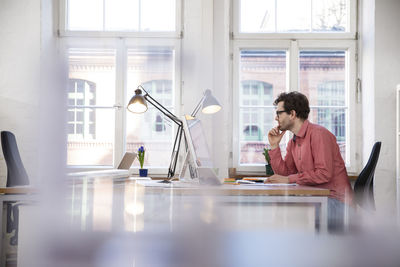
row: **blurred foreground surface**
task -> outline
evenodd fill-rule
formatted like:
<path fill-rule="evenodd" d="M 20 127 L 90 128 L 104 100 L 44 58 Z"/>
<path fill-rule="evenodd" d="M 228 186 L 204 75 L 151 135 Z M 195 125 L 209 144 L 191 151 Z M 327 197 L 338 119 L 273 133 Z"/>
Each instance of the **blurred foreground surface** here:
<path fill-rule="evenodd" d="M 261 204 L 256 196 L 254 202 L 250 202 L 248 196 L 239 196 L 237 202 L 225 196 L 211 194 L 209 189 L 205 188 L 197 193 L 174 193 L 161 187 L 146 188 L 131 180 L 103 179 L 83 179 L 70 181 L 65 192 L 52 193 L 35 205 L 26 206 L 20 219 L 26 223 L 20 228 L 20 241 L 18 255 L 18 266 L 91 266 L 95 267 L 112 266 L 375 266 L 400 266 L 400 237 L 395 216 L 389 218 L 360 212 L 349 221 L 344 232 L 335 234 L 322 233 L 315 229 L 314 207 L 298 205 L 286 207 L 280 204 Z"/>

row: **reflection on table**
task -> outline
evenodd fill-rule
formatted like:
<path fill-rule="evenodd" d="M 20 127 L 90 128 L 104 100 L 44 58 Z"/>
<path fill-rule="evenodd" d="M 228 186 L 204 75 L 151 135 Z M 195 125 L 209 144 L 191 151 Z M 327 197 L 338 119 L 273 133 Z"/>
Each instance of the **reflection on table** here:
<path fill-rule="evenodd" d="M 138 232 L 157 229 L 166 229 L 170 231 L 202 223 L 209 225 L 213 224 L 217 228 L 229 230 L 286 230 L 297 230 L 315 232 L 315 222 L 320 220 L 320 231 L 326 231 L 327 197 L 329 190 L 310 187 L 285 185 L 279 186 L 228 185 L 216 186 L 201 186 L 197 184 L 176 182 L 171 185 L 166 184 L 150 185 L 131 179 L 111 179 L 103 178 L 76 179 L 71 182 L 70 191 L 70 208 L 71 222 L 74 228 L 86 231 L 117 231 Z M 315 218 L 317 209 L 321 209 L 320 218 Z"/>

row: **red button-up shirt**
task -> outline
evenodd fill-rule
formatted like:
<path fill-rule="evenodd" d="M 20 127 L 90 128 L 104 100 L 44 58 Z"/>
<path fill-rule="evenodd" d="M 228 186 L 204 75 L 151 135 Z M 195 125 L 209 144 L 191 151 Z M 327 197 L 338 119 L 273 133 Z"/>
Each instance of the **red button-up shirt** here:
<path fill-rule="evenodd" d="M 290 183 L 296 183 L 300 185 L 316 186 L 330 190 L 330 197 L 348 204 L 352 204 L 353 194 L 349 181 L 345 165 L 340 153 L 339 146 L 337 145 L 335 136 L 324 127 L 311 123 L 307 120 L 305 120 L 295 139 L 291 139 L 287 146 L 287 152 L 284 160 L 282 159 L 281 152 L 279 147 L 270 151 L 271 163 L 273 169 L 275 173 L 280 175 L 289 176 Z"/>

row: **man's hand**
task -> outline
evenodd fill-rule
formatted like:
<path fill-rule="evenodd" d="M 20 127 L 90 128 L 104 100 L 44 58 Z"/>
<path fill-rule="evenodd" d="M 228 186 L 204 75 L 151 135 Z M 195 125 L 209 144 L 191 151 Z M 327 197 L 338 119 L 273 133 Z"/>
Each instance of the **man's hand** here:
<path fill-rule="evenodd" d="M 278 127 L 274 127 L 269 131 L 268 136 L 269 143 L 271 147 L 271 149 L 274 149 L 278 147 L 281 140 L 286 131 L 282 131 L 281 134 Z"/>
<path fill-rule="evenodd" d="M 284 183 L 288 184 L 289 182 L 289 178 L 288 176 L 284 176 L 275 174 L 271 176 L 266 179 L 265 183 Z"/>

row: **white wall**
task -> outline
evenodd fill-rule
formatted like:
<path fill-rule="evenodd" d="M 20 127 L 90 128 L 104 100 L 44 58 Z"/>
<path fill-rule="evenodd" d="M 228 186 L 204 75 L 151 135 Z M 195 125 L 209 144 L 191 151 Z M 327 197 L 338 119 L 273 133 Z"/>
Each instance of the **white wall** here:
<path fill-rule="evenodd" d="M 40 0 L 41 4 L 41 32 L 40 67 L 41 75 L 39 100 L 40 110 L 38 126 L 39 126 L 39 134 L 36 141 L 39 145 L 39 160 L 38 164 L 40 180 L 49 186 L 54 185 L 54 188 L 60 188 L 59 184 L 63 177 L 66 163 L 66 141 L 67 137 L 65 133 L 66 123 L 66 88 L 68 77 L 67 67 L 63 68 L 61 56 L 59 52 L 59 39 L 57 38 L 59 2 L 58 0 Z"/>
<path fill-rule="evenodd" d="M 375 78 L 374 74 L 375 70 L 375 20 L 369 18 L 374 18 L 375 6 L 375 0 L 365 0 L 361 3 L 360 12 L 360 40 L 359 44 L 360 48 L 360 75 L 362 82 L 362 106 L 363 150 L 362 156 L 364 165 L 369 156 L 370 150 L 375 140 L 375 99 L 374 82 Z"/>
<path fill-rule="evenodd" d="M 12 1 L 21 4 L 8 9 L 8 13 L 13 12 L 25 16 L 33 11 L 35 15 L 32 21 L 25 21 L 20 17 L 24 27 L 18 29 L 12 28 L 13 38 L 20 42 L 19 47 L 34 40 L 35 49 L 22 53 L 23 58 L 30 54 L 37 59 L 31 67 L 40 72 L 40 86 L 32 87 L 29 80 L 24 82 L 14 95 L 30 94 L 30 101 L 34 101 L 36 109 L 28 125 L 24 124 L 27 120 L 23 117 L 33 111 L 29 109 L 13 113 L 13 109 L 8 111 L 1 110 L 1 115 L 6 115 L 8 120 L 17 122 L 16 135 L 29 135 L 29 139 L 19 142 L 22 158 L 27 169 L 31 182 L 40 186 L 39 205 L 20 209 L 20 238 L 18 248 L 18 266 L 43 266 L 43 260 L 48 252 L 47 243 L 37 241 L 43 239 L 43 236 L 47 236 L 58 227 L 63 227 L 65 222 L 63 213 L 65 202 L 63 191 L 66 187 L 64 183 L 65 151 L 66 138 L 64 130 L 65 124 L 64 115 L 66 96 L 64 90 L 67 78 L 67 73 L 61 71 L 59 62 L 58 43 L 56 36 L 58 13 L 58 0 L 37 0 L 17 1 Z M 35 37 L 27 36 L 22 40 L 21 39 L 26 33 L 32 31 Z M 25 153 L 34 155 L 31 159 L 24 157 Z M 33 124 L 33 130 L 28 129 L 29 124 Z M 33 147 L 33 150 L 21 149 L 26 147 Z M 34 2 L 35 9 L 30 8 Z"/>
<path fill-rule="evenodd" d="M 22 160 L 30 178 L 36 177 L 37 173 L 37 155 L 38 149 L 37 142 L 39 107 L 39 82 L 40 40 L 40 0 L 0 0 L 0 117 L 0 130 L 7 130 L 13 132 L 16 137 Z M 5 185 L 6 181 L 6 165 L 1 152 L 0 161 L 0 185 Z"/>
<path fill-rule="evenodd" d="M 400 1 L 396 0 L 365 0 L 360 2 L 362 3 L 362 39 L 363 55 L 362 59 L 363 99 L 363 126 L 364 132 L 363 159 L 364 165 L 367 161 L 374 141 L 382 141 L 382 145 L 380 157 L 377 167 L 375 179 L 375 193 L 377 208 L 378 211 L 391 213 L 395 212 L 396 195 L 396 187 L 395 172 L 396 160 L 395 137 L 396 125 L 395 121 L 396 113 L 396 97 L 395 92 L 396 84 L 400 83 Z"/>
<path fill-rule="evenodd" d="M 395 89 L 400 80 L 400 1 L 396 0 L 376 0 L 375 5 L 375 103 L 375 123 L 376 140 L 382 140 L 382 147 L 380 163 L 377 174 L 376 181 L 377 204 L 394 207 L 396 191 L 395 177 L 396 155 L 395 143 L 396 119 L 396 98 Z"/>
<path fill-rule="evenodd" d="M 21 157 L 31 182 L 35 183 L 44 179 L 46 175 L 52 176 L 51 180 L 57 180 L 55 174 L 50 172 L 51 169 L 56 169 L 58 174 L 62 172 L 65 155 L 63 153 L 63 148 L 65 137 L 63 133 L 63 99 L 65 95 L 62 90 L 62 77 L 59 73 L 57 41 L 55 31 L 58 6 L 58 0 L 0 0 L 0 130 L 8 130 L 15 134 Z M 0 163 L 0 186 L 6 184 L 6 165 L 1 152 Z"/>
<path fill-rule="evenodd" d="M 214 71 L 213 90 L 215 96 L 222 106 L 222 110 L 213 115 L 213 143 L 218 145 L 213 146 L 213 155 L 215 164 L 219 169 L 219 178 L 228 178 L 228 168 L 232 166 L 232 130 L 233 125 L 232 110 L 232 97 L 233 93 L 230 78 L 231 71 L 229 30 L 230 14 L 230 0 L 214 0 L 214 28 L 214 40 L 213 53 L 214 63 L 213 67 Z"/>
<path fill-rule="evenodd" d="M 228 167 L 232 165 L 230 155 L 232 144 L 232 107 L 232 90 L 230 86 L 229 31 L 229 17 L 230 13 L 229 4 L 230 0 L 205 0 L 201 1 L 193 0 L 186 0 L 184 3 L 184 37 L 182 43 L 182 77 L 183 83 L 182 114 L 190 114 L 200 100 L 205 89 L 211 89 L 214 95 L 218 100 L 222 106 L 222 110 L 215 114 L 211 115 L 206 115 L 198 112 L 197 117 L 201 119 L 207 136 L 208 142 L 214 161 L 214 165 L 219 168 L 218 174 L 220 178 L 228 177 Z"/>
<path fill-rule="evenodd" d="M 226 67 L 229 62 L 229 31 L 222 27 L 226 27 L 228 20 L 228 12 L 223 9 L 225 4 L 230 1 L 222 0 L 185 0 L 184 5 L 184 37 L 182 41 L 182 107 L 181 114 L 189 114 L 193 111 L 206 89 L 210 89 L 220 102 L 223 107 L 222 111 L 212 115 L 206 115 L 198 112 L 196 116 L 202 120 L 203 128 L 206 129 L 207 140 L 216 166 L 220 169 L 219 174 L 220 177 L 227 177 L 228 165 L 230 134 L 229 128 L 230 120 L 230 103 L 227 102 L 228 79 L 229 71 Z M 220 22 L 225 24 L 220 26 Z"/>

